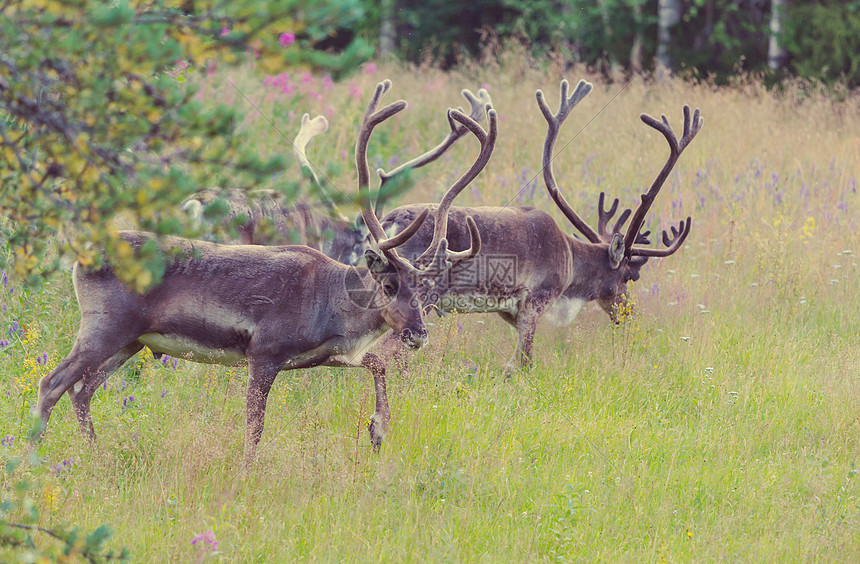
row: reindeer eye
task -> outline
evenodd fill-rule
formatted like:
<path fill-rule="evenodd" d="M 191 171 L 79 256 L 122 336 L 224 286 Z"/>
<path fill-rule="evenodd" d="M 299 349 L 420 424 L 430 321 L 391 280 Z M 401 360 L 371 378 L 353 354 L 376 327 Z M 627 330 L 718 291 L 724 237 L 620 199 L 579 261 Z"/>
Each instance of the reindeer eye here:
<path fill-rule="evenodd" d="M 386 280 L 382 285 L 383 286 L 383 290 L 388 297 L 393 297 L 397 294 L 398 286 L 396 282 L 390 280 Z"/>

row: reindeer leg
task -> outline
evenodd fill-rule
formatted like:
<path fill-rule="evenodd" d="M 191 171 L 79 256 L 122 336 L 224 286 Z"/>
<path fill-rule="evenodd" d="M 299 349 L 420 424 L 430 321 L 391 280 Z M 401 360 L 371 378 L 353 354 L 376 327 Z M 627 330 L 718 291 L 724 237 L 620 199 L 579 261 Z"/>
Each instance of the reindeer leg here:
<path fill-rule="evenodd" d="M 40 437 L 45 432 L 52 410 L 64 393 L 83 378 L 91 378 L 103 364 L 108 365 L 113 357 L 123 348 L 123 344 L 116 343 L 116 335 L 123 335 L 120 330 L 112 331 L 116 328 L 103 327 L 96 333 L 92 333 L 82 324 L 78 337 L 69 355 L 50 373 L 40 381 L 37 405 L 32 412 L 40 417 L 42 426 Z M 88 430 L 84 436 L 90 435 Z"/>
<path fill-rule="evenodd" d="M 396 362 L 401 375 L 401 377 L 408 377 L 408 361 L 407 350 L 403 343 L 395 332 L 390 332 L 383 340 L 379 347 L 380 352 L 386 361 L 390 358 Z"/>
<path fill-rule="evenodd" d="M 85 374 L 83 379 L 70 387 L 68 392 L 81 428 L 82 435 L 92 443 L 96 441 L 96 436 L 90 413 L 90 405 L 92 397 L 97 389 L 106 381 L 111 374 L 142 349 L 143 345 L 138 342 L 134 342 L 121 350 L 100 365 L 94 372 Z"/>
<path fill-rule="evenodd" d="M 526 300 L 516 316 L 503 312 L 499 315 L 517 330 L 518 338 L 517 346 L 514 355 L 503 368 L 503 372 L 507 377 L 521 370 L 529 370 L 532 366 L 532 349 L 535 331 L 541 315 L 546 307 L 547 300 L 539 299 Z"/>
<path fill-rule="evenodd" d="M 246 415 L 245 448 L 244 454 L 246 467 L 253 462 L 263 430 L 267 400 L 270 390 L 279 371 L 279 367 L 270 362 L 249 359 L 248 365 L 249 369 L 246 404 Z"/>
<path fill-rule="evenodd" d="M 368 353 L 362 358 L 361 365 L 371 371 L 374 379 L 375 393 L 375 412 L 371 418 L 368 428 L 372 445 L 375 452 L 378 452 L 384 437 L 387 432 L 390 419 L 390 410 L 387 397 L 385 374 L 385 364 L 376 354 Z"/>

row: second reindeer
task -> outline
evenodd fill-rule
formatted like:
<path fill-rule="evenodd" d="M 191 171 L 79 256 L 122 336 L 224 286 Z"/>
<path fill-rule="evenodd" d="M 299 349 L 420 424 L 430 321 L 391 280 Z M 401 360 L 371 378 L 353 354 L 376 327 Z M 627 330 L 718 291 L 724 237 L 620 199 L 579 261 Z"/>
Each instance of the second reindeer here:
<path fill-rule="evenodd" d="M 432 259 L 430 249 L 444 238 L 452 249 L 466 249 L 472 236 L 463 227 L 466 217 L 474 218 L 483 243 L 481 257 L 439 273 L 433 289 L 423 294 L 423 303 L 444 312 L 496 312 L 517 330 L 518 342 L 514 356 L 506 367 L 508 371 L 531 366 L 534 333 L 541 316 L 548 316 L 559 325 L 570 324 L 584 303 L 595 300 L 615 319 L 618 306 L 626 297 L 628 282 L 637 280 L 641 268 L 650 257 L 667 257 L 678 250 L 690 231 L 691 221 L 689 217 L 669 234 L 663 231 L 664 249 L 636 246 L 649 243 L 648 232 L 640 232 L 649 209 L 682 152 L 704 124 L 698 109 L 691 115 L 690 107 L 684 106 L 684 128 L 681 140 L 677 139 L 665 116 L 660 121 L 643 113 L 641 121 L 663 134 L 671 151 L 662 169 L 640 202 L 625 233 L 619 232 L 630 213 L 627 209 L 609 231 L 606 225 L 617 209 L 618 201 L 614 202 L 610 210 L 604 210 L 604 194 L 600 196 L 598 232 L 594 230 L 580 218 L 559 191 L 552 169 L 553 150 L 560 127 L 571 111 L 593 89 L 591 84 L 581 80 L 572 95 L 568 96 L 569 83 L 564 79 L 561 84 L 561 100 L 558 112 L 553 115 L 539 89 L 536 94 L 538 105 L 548 125 L 542 160 L 544 182 L 549 194 L 565 216 L 586 240 L 565 233 L 548 213 L 531 207 L 445 207 L 445 199 L 439 208 L 447 210 L 448 225 L 440 227 L 429 220 L 399 251 L 419 264 L 428 264 Z M 384 216 L 383 224 L 387 232 L 397 232 L 433 207 L 427 203 L 398 207 Z"/>

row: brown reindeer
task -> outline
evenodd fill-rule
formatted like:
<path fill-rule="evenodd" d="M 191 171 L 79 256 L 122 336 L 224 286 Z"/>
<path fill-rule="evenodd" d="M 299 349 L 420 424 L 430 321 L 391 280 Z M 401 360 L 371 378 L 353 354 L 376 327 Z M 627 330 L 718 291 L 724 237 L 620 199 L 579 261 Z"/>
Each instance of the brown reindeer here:
<path fill-rule="evenodd" d="M 262 433 L 267 397 L 279 371 L 324 365 L 364 367 L 372 371 L 377 403 L 368 431 L 374 448 L 380 447 L 391 417 L 386 394 L 384 364 L 368 350 L 392 329 L 407 348 L 418 349 L 428 341 L 416 292 L 427 278 L 426 270 L 401 257 L 396 250 L 407 242 L 428 217 L 430 211 L 421 212 L 410 226 L 391 237 L 386 237 L 370 204 L 361 210 L 376 249 L 366 252 L 367 268 L 346 266 L 307 246 L 231 246 L 174 237 L 158 238 L 158 245 L 170 253 L 161 283 L 140 295 L 121 282 L 110 265 L 91 272 L 76 264 L 72 274 L 82 318 L 74 347 L 63 362 L 41 380 L 36 412 L 41 418 L 44 430 L 56 402 L 68 391 L 84 437 L 96 438 L 89 409 L 92 395 L 111 374 L 146 345 L 156 354 L 166 354 L 199 362 L 227 365 L 248 364 L 245 446 L 246 461 L 252 460 Z M 375 126 L 407 107 L 403 100 L 376 110 L 391 82 L 379 83 L 365 114 L 356 145 L 355 156 L 361 202 L 370 202 L 368 187 L 367 144 Z M 489 160 L 496 138 L 496 119 L 491 116 L 489 135 L 467 116 L 456 111 L 452 117 L 481 140 L 481 151 L 475 163 L 448 191 L 444 198 L 454 198 L 476 177 Z M 449 266 L 476 257 L 482 243 L 474 222 L 467 217 L 467 231 L 475 237 L 461 252 L 450 252 L 445 238 L 432 238 L 439 243 L 427 252 L 436 258 L 432 264 Z M 128 231 L 120 235 L 135 248 L 156 238 L 151 233 Z M 440 210 L 439 225 L 449 224 Z"/>
<path fill-rule="evenodd" d="M 325 186 L 327 180 L 322 179 L 306 155 L 306 147 L 312 139 L 328 129 L 328 123 L 323 115 L 311 119 L 304 113 L 299 132 L 293 142 L 293 153 L 304 175 L 312 180 L 322 196 L 322 207 L 300 202 L 289 202 L 282 193 L 270 189 L 252 190 L 210 188 L 195 193 L 181 204 L 181 208 L 189 214 L 198 229 L 205 229 L 204 213 L 207 206 L 224 205 L 223 226 L 214 227 L 235 226 L 238 237 L 234 239 L 215 236 L 210 238 L 228 243 L 272 245 L 287 244 L 303 244 L 319 250 L 337 261 L 352 265 L 358 264 L 367 246 L 367 229 L 360 215 L 352 221 L 339 213 Z M 449 117 L 450 131 L 436 147 L 386 173 L 380 172 L 381 183 L 374 206 L 378 216 L 392 192 L 381 189 L 389 182 L 408 170 L 423 167 L 438 159 L 470 130 Z M 476 95 L 466 88 L 460 92 L 471 106 L 470 118 L 478 123 L 486 119 L 486 106 L 492 103 L 488 92 L 481 88 Z"/>
<path fill-rule="evenodd" d="M 600 195 L 598 231 L 594 231 L 577 215 L 558 190 L 552 168 L 553 148 L 561 125 L 571 111 L 591 90 L 591 84 L 581 80 L 572 95 L 568 96 L 567 80 L 561 82 L 561 103 L 556 115 L 550 111 L 540 90 L 536 94 L 538 105 L 549 126 L 543 151 L 543 175 L 547 190 L 558 207 L 586 240 L 566 234 L 546 212 L 530 207 L 453 207 L 441 216 L 449 218 L 447 228 L 439 229 L 430 219 L 399 251 L 419 264 L 428 264 L 431 255 L 424 250 L 445 237 L 451 249 L 467 248 L 470 236 L 462 227 L 466 217 L 472 217 L 480 231 L 483 244 L 481 257 L 473 261 L 463 262 L 440 274 L 433 289 L 422 293 L 423 302 L 441 312 L 496 312 L 516 329 L 518 336 L 517 350 L 506 369 L 530 366 L 533 337 L 538 322 L 544 315 L 557 325 L 569 324 L 585 302 L 596 301 L 615 319 L 618 304 L 625 299 L 628 282 L 637 280 L 641 268 L 650 257 L 665 257 L 677 252 L 689 233 L 692 221 L 689 217 L 676 229 L 673 225 L 671 237 L 664 231 L 662 240 L 666 248 L 656 249 L 638 246 L 649 243 L 648 232 L 642 233 L 641 228 L 652 203 L 682 152 L 702 127 L 703 121 L 697 109 L 692 116 L 689 107 L 684 106 L 684 131 L 681 140 L 677 140 L 665 116 L 661 122 L 643 113 L 642 122 L 662 133 L 669 145 L 670 155 L 636 210 L 625 234 L 619 232 L 631 211 L 625 211 L 610 230 L 606 227 L 618 207 L 617 198 L 609 210 L 604 210 L 604 194 Z M 426 204 L 401 206 L 384 215 L 383 224 L 387 232 L 396 232 L 432 207 Z"/>

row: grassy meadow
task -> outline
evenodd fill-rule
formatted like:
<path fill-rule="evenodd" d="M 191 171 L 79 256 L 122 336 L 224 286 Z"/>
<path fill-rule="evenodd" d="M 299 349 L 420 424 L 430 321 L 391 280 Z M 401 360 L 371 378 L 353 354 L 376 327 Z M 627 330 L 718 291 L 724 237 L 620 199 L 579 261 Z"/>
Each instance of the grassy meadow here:
<path fill-rule="evenodd" d="M 297 72 L 266 79 L 252 68 L 194 74 L 204 104 L 231 103 L 247 108 L 242 126 L 254 130 L 261 154 L 288 152 L 302 112 L 327 115 L 331 129 L 310 144 L 308 155 L 344 194 L 356 192 L 352 153 L 358 121 L 376 82 L 389 77 L 394 85 L 386 100 L 406 99 L 410 108 L 378 127 L 369 151 L 370 162 L 388 168 L 437 144 L 446 133 L 445 108 L 465 104 L 458 90 L 488 88 L 499 115 L 499 139 L 491 162 L 458 204 L 538 206 L 563 222 L 538 176 L 546 127 L 533 95 L 541 87 L 556 110 L 560 78 L 592 80 L 596 87 L 567 120 L 556 145 L 555 176 L 572 206 L 595 227 L 600 190 L 631 208 L 662 166 L 668 151 L 664 138 L 639 120 L 639 113 L 665 114 L 680 136 L 683 103 L 701 108 L 706 125 L 678 162 L 647 220 L 654 232 L 692 215 L 694 228 L 682 249 L 670 258 L 650 260 L 633 290 L 638 314 L 618 327 L 593 303 L 568 327 L 539 326 L 533 371 L 506 379 L 500 370 L 515 348 L 515 333 L 495 315 L 429 317 L 431 343 L 411 356 L 408 375 L 391 368 L 387 384 L 393 420 L 380 453 L 372 453 L 365 428 L 373 409 L 372 378 L 363 370 L 320 368 L 282 373 L 271 394 L 258 462 L 242 475 L 245 370 L 135 357 L 93 399 L 92 411 L 100 442 L 94 450 L 83 442 L 68 398 L 59 401 L 39 452 L 43 465 L 17 469 L 17 476 L 30 476 L 43 528 L 69 522 L 91 530 L 106 522 L 114 531 L 110 547 L 127 547 L 138 562 L 223 560 L 240 562 L 327 561 L 860 561 L 860 286 L 860 107 L 856 94 L 840 101 L 818 89 L 793 85 L 776 94 L 745 78 L 729 88 L 675 79 L 656 84 L 643 78 L 607 83 L 594 75 L 513 52 L 451 72 L 374 63 L 340 83 Z M 60 362 L 71 348 L 80 316 L 67 273 L 30 292 L 10 275 L 0 291 L 0 407 L 0 459 L 27 454 L 28 408 L 35 402 L 38 380 Z M 412 173 L 416 185 L 396 203 L 433 201 L 471 164 L 478 144 L 467 136 L 438 162 Z M 15 561 L 14 554 L 0 550 L 0 561 Z M 230 178 L 213 178 L 212 185 L 229 185 Z"/>

